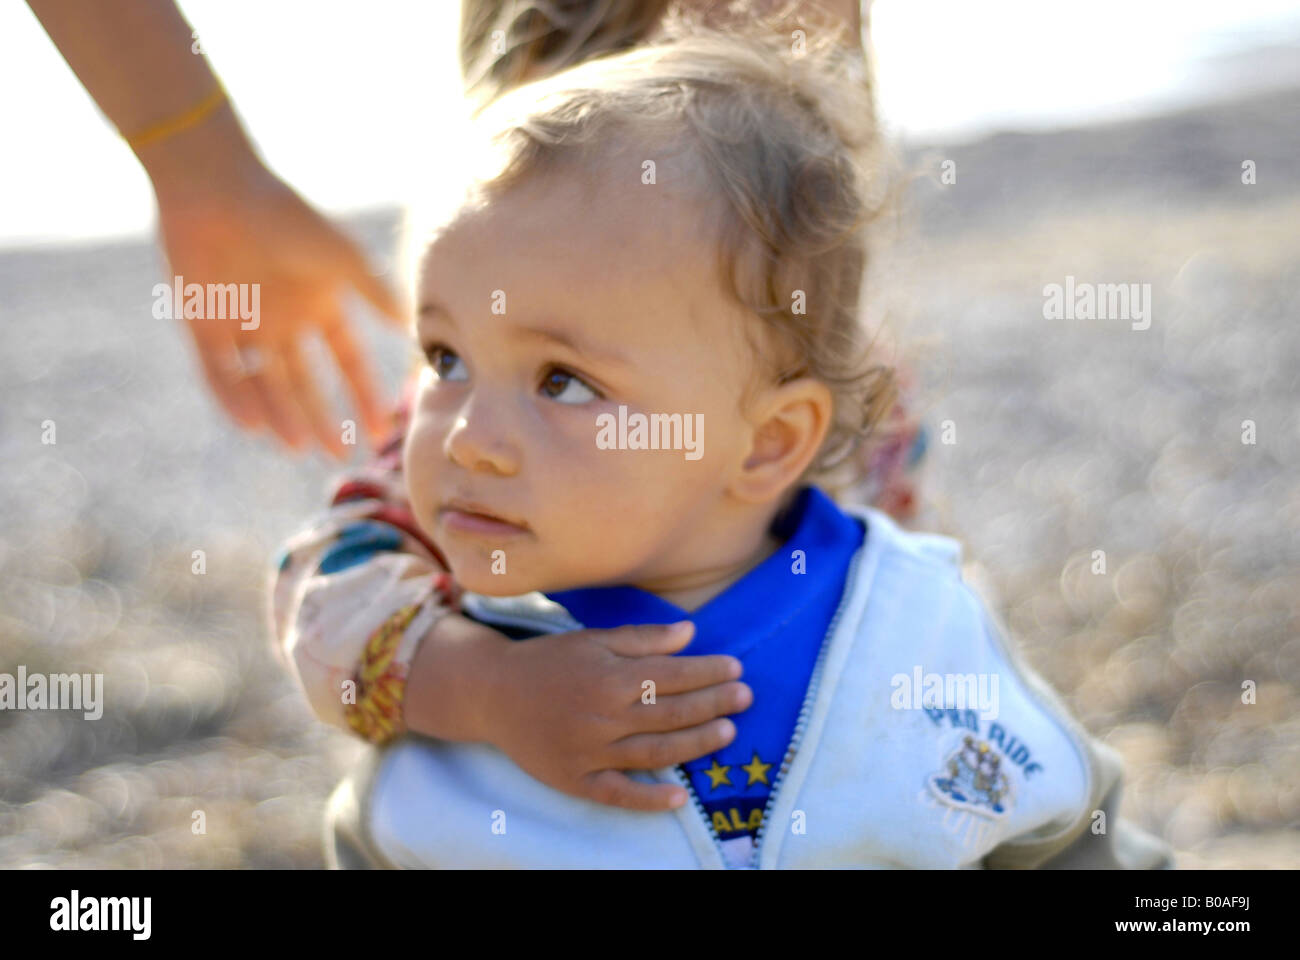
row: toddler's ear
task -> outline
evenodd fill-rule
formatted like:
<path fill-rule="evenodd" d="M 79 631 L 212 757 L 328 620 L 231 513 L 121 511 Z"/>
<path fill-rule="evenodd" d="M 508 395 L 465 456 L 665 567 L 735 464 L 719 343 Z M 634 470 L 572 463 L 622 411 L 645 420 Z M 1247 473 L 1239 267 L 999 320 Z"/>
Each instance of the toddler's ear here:
<path fill-rule="evenodd" d="M 833 404 L 831 392 L 825 384 L 812 378 L 802 378 L 770 387 L 754 404 L 752 447 L 732 482 L 731 492 L 745 502 L 766 503 L 776 499 L 794 484 L 817 455 L 830 426 Z"/>

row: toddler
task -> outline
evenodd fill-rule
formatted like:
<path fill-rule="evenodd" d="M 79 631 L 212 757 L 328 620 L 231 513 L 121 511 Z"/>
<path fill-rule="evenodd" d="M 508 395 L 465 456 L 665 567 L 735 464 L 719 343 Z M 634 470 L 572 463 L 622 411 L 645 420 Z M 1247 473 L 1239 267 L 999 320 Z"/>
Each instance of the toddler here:
<path fill-rule="evenodd" d="M 506 95 L 482 117 L 492 148 L 427 238 L 417 277 L 417 338 L 424 358 L 401 453 L 407 508 L 377 518 L 373 504 L 389 495 L 378 478 L 339 491 L 327 535 L 294 544 L 281 568 L 347 585 L 298 610 L 286 644 L 300 675 L 318 673 L 316 708 L 385 743 L 334 794 L 329 817 L 341 865 L 420 867 L 650 867 L 687 868 L 1168 866 L 1167 850 L 1115 816 L 1121 766 L 1006 649 L 998 626 L 960 576 L 959 547 L 944 537 L 906 532 L 876 507 L 839 506 L 828 493 L 853 484 L 854 449 L 888 413 L 895 388 L 862 329 L 860 302 L 869 224 L 880 206 L 875 127 L 859 60 L 833 47 L 797 50 L 759 38 L 668 31 L 656 44 L 584 64 Z M 687 681 L 677 665 L 691 659 L 742 663 L 749 694 L 729 702 L 734 731 L 696 760 L 669 764 L 628 737 L 621 767 L 638 783 L 673 785 L 690 798 L 671 812 L 621 809 L 555 789 L 496 741 L 518 743 L 527 730 L 508 731 L 509 701 L 548 699 L 541 668 L 551 633 L 685 622 L 692 624 L 691 657 L 635 657 L 599 675 L 600 693 L 661 731 L 717 706 L 717 688 Z M 406 668 L 434 623 L 462 615 L 514 638 L 455 681 L 484 703 L 495 733 L 481 742 L 395 736 Z M 346 599 L 381 590 L 405 599 L 398 612 L 378 623 L 355 623 L 374 607 Z M 354 676 L 342 637 L 367 631 L 366 660 Z M 391 564 L 353 563 L 378 548 L 391 551 Z M 563 762 L 565 742 L 539 744 Z"/>

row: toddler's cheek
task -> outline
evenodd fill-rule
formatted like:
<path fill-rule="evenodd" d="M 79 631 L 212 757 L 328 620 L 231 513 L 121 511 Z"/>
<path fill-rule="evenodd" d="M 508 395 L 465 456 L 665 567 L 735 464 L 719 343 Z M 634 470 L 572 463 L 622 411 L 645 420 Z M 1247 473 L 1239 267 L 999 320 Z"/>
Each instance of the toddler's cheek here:
<path fill-rule="evenodd" d="M 438 507 L 438 489 L 440 458 L 440 448 L 431 430 L 418 428 L 414 423 L 404 443 L 403 460 L 403 470 L 407 497 L 416 520 L 426 535 L 432 535 L 436 511 Z"/>

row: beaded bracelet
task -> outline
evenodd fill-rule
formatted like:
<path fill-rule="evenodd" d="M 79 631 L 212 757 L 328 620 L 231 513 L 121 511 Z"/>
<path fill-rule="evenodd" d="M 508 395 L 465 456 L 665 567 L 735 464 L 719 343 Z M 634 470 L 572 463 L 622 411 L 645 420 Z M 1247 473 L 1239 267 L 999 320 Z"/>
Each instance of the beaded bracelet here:
<path fill-rule="evenodd" d="M 344 704 L 344 712 L 351 728 L 366 739 L 376 744 L 385 743 L 406 731 L 403 712 L 407 675 L 422 638 L 439 618 L 458 609 L 459 591 L 448 573 L 440 573 L 432 577 L 429 594 L 419 601 L 400 608 L 370 634 L 354 676 L 356 695 L 355 703 Z"/>

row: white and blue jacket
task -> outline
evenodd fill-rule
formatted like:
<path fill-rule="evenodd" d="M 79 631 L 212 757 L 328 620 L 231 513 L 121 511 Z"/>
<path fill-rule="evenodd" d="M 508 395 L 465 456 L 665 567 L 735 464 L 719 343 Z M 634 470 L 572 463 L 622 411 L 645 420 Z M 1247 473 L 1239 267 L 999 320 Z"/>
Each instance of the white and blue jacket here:
<path fill-rule="evenodd" d="M 327 827 L 333 864 L 345 867 L 458 868 L 961 868 L 1040 867 L 1163 868 L 1173 866 L 1168 846 L 1117 818 L 1122 766 L 1116 753 L 1087 734 L 1040 679 L 1017 659 L 981 600 L 962 579 L 960 545 L 946 537 L 904 531 L 884 513 L 867 506 L 843 509 L 866 524 L 867 534 L 851 563 L 843 594 L 812 671 L 787 763 L 778 772 L 753 853 L 741 864 L 730 862 L 689 782 L 676 767 L 631 774 L 641 780 L 679 783 L 690 790 L 694 801 L 672 812 L 627 811 L 570 796 L 537 782 L 495 747 L 406 737 L 369 754 L 330 798 Z M 539 594 L 502 599 L 466 594 L 465 612 L 486 623 L 550 634 L 581 627 L 564 608 Z M 960 701 L 960 692 L 996 692 L 995 700 Z"/>

